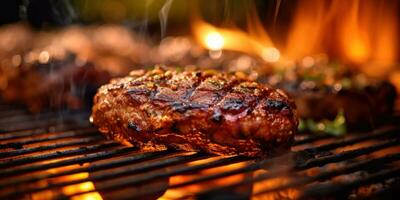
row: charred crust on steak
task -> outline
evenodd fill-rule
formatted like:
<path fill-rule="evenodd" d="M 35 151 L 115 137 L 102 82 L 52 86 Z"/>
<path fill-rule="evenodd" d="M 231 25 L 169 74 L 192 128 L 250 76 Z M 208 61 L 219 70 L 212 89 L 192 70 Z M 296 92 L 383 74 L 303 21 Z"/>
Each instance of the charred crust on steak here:
<path fill-rule="evenodd" d="M 180 131 L 178 125 L 178 123 L 173 123 L 171 127 L 171 132 L 174 133 L 179 133 Z"/>
<path fill-rule="evenodd" d="M 127 93 L 130 94 L 149 94 L 151 91 L 149 89 L 141 87 L 133 87 L 135 88 L 131 88 L 127 90 Z"/>
<path fill-rule="evenodd" d="M 212 114 L 211 120 L 217 123 L 218 123 L 222 122 L 223 118 L 223 117 L 220 111 L 219 110 L 215 110 L 217 111 L 214 111 L 213 116 Z"/>
<path fill-rule="evenodd" d="M 288 109 L 289 109 L 289 106 L 285 102 L 278 100 L 274 100 L 268 99 L 265 104 L 267 108 L 271 108 L 279 110 Z"/>
<path fill-rule="evenodd" d="M 242 99 L 238 99 L 230 98 L 231 99 L 227 99 L 224 101 L 223 108 L 224 110 L 233 111 L 239 111 L 248 106 L 246 104 Z"/>
<path fill-rule="evenodd" d="M 198 71 L 196 73 L 195 71 L 195 76 L 200 77 L 202 77 L 202 72 Z"/>
<path fill-rule="evenodd" d="M 297 113 L 292 100 L 273 89 L 257 83 L 239 79 L 234 75 L 219 73 L 210 74 L 201 72 L 195 72 L 167 70 L 161 68 L 157 68 L 137 77 L 128 77 L 115 80 L 99 89 L 94 99 L 94 105 L 92 111 L 93 122 L 101 132 L 110 138 L 123 142 L 128 141 L 134 145 L 147 150 L 157 150 L 170 147 L 190 151 L 203 151 L 214 154 L 227 155 L 263 156 L 278 149 L 288 149 L 297 129 L 298 122 Z M 267 100 L 283 101 L 269 108 L 264 105 Z M 279 107 L 285 108 L 291 112 L 283 115 L 275 110 Z M 159 81 L 154 83 L 155 76 Z"/>
<path fill-rule="evenodd" d="M 137 125 L 133 122 L 129 121 L 131 122 L 128 122 L 128 128 L 129 128 L 137 132 L 139 132 L 143 130 Z"/>
<path fill-rule="evenodd" d="M 186 112 L 190 107 L 190 106 L 185 104 L 181 102 L 174 102 L 170 104 L 172 108 L 173 111 L 176 111 L 182 113 Z"/>

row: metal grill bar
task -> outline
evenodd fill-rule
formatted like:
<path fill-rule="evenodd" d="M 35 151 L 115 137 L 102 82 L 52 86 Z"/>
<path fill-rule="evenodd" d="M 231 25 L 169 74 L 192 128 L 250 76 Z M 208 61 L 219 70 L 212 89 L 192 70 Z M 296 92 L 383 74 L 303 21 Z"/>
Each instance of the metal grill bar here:
<path fill-rule="evenodd" d="M 0 163 L 0 168 L 11 167 L 19 165 L 31 163 L 43 160 L 50 160 L 56 158 L 60 158 L 70 156 L 83 154 L 99 150 L 106 149 L 112 147 L 117 147 L 119 144 L 115 142 L 107 142 L 103 144 L 102 144 L 87 146 L 85 146 L 68 150 L 62 151 L 58 151 L 50 153 L 43 155 L 32 156 L 26 157 L 19 159 L 13 159 Z"/>
<path fill-rule="evenodd" d="M 250 184 L 272 178 L 275 178 L 292 171 L 295 169 L 302 170 L 317 166 L 318 166 L 341 161 L 367 154 L 395 145 L 399 144 L 399 140 L 395 140 L 373 146 L 372 147 L 368 147 L 344 152 L 340 154 L 324 157 L 311 159 L 305 162 L 309 164 L 303 164 L 292 166 L 283 166 L 277 169 L 275 169 L 269 173 L 264 174 L 252 179 L 245 180 L 235 183 L 227 185 L 223 187 L 214 188 L 200 193 L 199 195 L 204 195 L 212 193 L 214 194 L 222 191 L 236 187 L 242 185 Z M 249 169 L 260 169 L 262 168 L 258 164 L 249 167 Z M 224 173 L 219 176 L 230 175 L 229 171 Z M 274 161 L 269 160 L 265 162 L 274 162 Z M 267 167 L 264 162 L 263 167 Z M 196 184 L 198 182 L 192 181 Z"/>
<path fill-rule="evenodd" d="M 317 175 L 309 177 L 302 178 L 298 178 L 295 180 L 285 185 L 270 189 L 264 190 L 254 194 L 255 195 L 259 195 L 264 194 L 270 192 L 281 190 L 297 187 L 304 186 L 305 184 L 309 184 L 316 181 L 322 181 L 339 175 L 351 173 L 364 169 L 366 168 L 364 167 L 372 167 L 381 165 L 383 163 L 388 163 L 396 161 L 400 159 L 400 154 L 392 154 L 387 156 L 370 160 L 362 161 L 358 162 L 336 170 L 325 172 L 323 172 Z M 257 179 L 262 180 L 266 180 L 262 174 L 259 178 L 258 176 Z M 313 189 L 320 190 L 315 188 L 315 185 L 312 185 Z M 305 193 L 304 193 L 304 195 L 310 195 Z"/>
<path fill-rule="evenodd" d="M 319 185 L 315 186 L 311 189 L 312 188 L 307 188 L 304 192 L 304 193 L 301 197 L 301 198 L 310 197 L 317 197 L 326 196 L 326 194 L 330 194 L 336 192 L 347 191 L 357 187 L 361 185 L 364 185 L 373 183 L 380 182 L 383 180 L 388 179 L 394 177 L 400 177 L 400 169 L 398 166 L 397 168 L 384 170 L 375 174 L 368 176 L 369 177 L 359 179 L 352 182 L 345 183 L 341 184 L 335 184 Z"/>
<path fill-rule="evenodd" d="M 83 129 L 88 127 L 90 125 L 87 123 L 83 123 L 79 124 L 73 123 L 75 124 L 60 124 L 53 126 L 42 128 L 33 129 L 21 131 L 0 133 L 0 140 L 5 141 L 5 140 L 16 139 L 27 137 L 38 136 L 44 134 L 48 134 L 54 132 L 60 132 L 77 129 Z"/>
<path fill-rule="evenodd" d="M 309 160 L 296 166 L 297 169 L 305 169 L 324 165 L 328 163 L 331 163 L 338 162 L 364 155 L 377 151 L 400 144 L 400 140 L 399 139 L 395 139 L 387 142 L 381 143 L 374 145 L 366 147 L 348 151 L 346 151 L 342 153 L 331 155 L 323 157 L 312 159 Z"/>
<path fill-rule="evenodd" d="M 10 124 L 27 123 L 34 123 L 35 121 L 56 119 L 61 120 L 64 118 L 66 118 L 74 116 L 81 116 L 88 115 L 90 114 L 86 111 L 78 111 L 60 112 L 48 111 L 44 111 L 44 112 L 33 114 L 28 112 L 26 113 L 18 113 L 18 112 L 9 116 L 0 117 L 0 121 L 2 125 Z"/>
<path fill-rule="evenodd" d="M 26 112 L 27 111 L 20 113 L 19 112 L 13 113 L 13 111 L 10 111 L 10 115 L 6 115 L 2 117 L 0 117 L 1 125 L 13 124 L 24 123 L 31 123 L 34 121 L 42 120 L 59 119 L 63 119 L 64 117 L 75 116 L 87 116 L 89 113 L 85 111 L 80 111 L 60 112 L 55 112 L 49 111 L 40 113 L 33 115 Z"/>
<path fill-rule="evenodd" d="M 124 157 L 104 163 L 92 164 L 90 166 L 82 167 L 70 170 L 63 171 L 58 173 L 50 173 L 38 174 L 27 176 L 12 179 L 5 182 L 0 182 L 0 187 L 7 187 L 20 184 L 24 184 L 44 179 L 51 178 L 80 173 L 85 172 L 92 172 L 104 169 L 107 169 L 124 166 L 128 164 L 134 164 L 138 162 L 144 161 L 157 158 L 161 156 L 166 156 L 169 154 L 173 153 L 173 151 L 162 151 L 158 152 L 151 152 L 135 154 L 128 157 Z"/>
<path fill-rule="evenodd" d="M 319 135 L 315 135 L 307 136 L 306 138 L 298 140 L 295 141 L 293 145 L 300 145 L 309 143 L 324 139 L 333 138 L 334 136 L 327 134 L 321 134 Z"/>
<path fill-rule="evenodd" d="M 50 188 L 54 188 L 81 183 L 89 181 L 98 181 L 118 177 L 125 175 L 134 174 L 141 172 L 168 166 L 192 161 L 209 157 L 203 154 L 198 153 L 190 155 L 178 156 L 163 160 L 153 162 L 149 163 L 143 163 L 140 165 L 133 166 L 131 167 L 113 171 L 112 173 L 108 173 L 96 175 L 87 178 L 59 183 L 53 184 L 49 184 L 48 186 L 25 189 L 19 191 L 5 196 L 6 198 L 11 197 L 25 193 L 31 193 L 40 191 L 45 190 Z M 136 181 L 140 181 L 139 179 L 135 179 Z"/>
<path fill-rule="evenodd" d="M 362 142 L 368 140 L 375 139 L 379 139 L 383 137 L 392 136 L 399 133 L 399 129 L 395 127 L 388 127 L 390 128 L 385 128 L 373 131 L 374 132 L 363 134 L 359 134 L 359 135 L 349 139 L 345 139 L 337 141 L 324 145 L 320 146 L 310 149 L 310 151 L 320 152 L 323 151 L 327 151 L 340 147 L 351 145 Z"/>
<path fill-rule="evenodd" d="M 2 110 L 0 114 L 0 119 L 2 119 L 6 118 L 10 116 L 21 115 L 25 115 L 29 114 L 26 110 L 20 109 L 14 109 L 16 110 L 12 109 L 14 110 Z"/>
<path fill-rule="evenodd" d="M 45 119 L 35 120 L 28 123 L 22 123 L 18 122 L 12 123 L 0 124 L 0 132 L 6 132 L 19 131 L 32 129 L 55 125 L 59 124 L 63 122 L 64 123 L 68 121 L 75 122 L 76 124 L 77 119 L 82 119 L 82 121 L 87 121 L 85 120 L 89 117 L 88 116 L 87 114 L 80 114 L 76 115 L 69 115 L 65 116 L 61 119 L 59 118 Z"/>
<path fill-rule="evenodd" d="M 0 112 L 3 112 L 9 110 L 15 110 L 20 109 L 14 106 L 8 105 L 10 104 L 4 104 L 0 99 Z"/>
<path fill-rule="evenodd" d="M 41 146 L 36 147 L 32 148 L 26 148 L 20 149 L 13 151 L 0 152 L 0 158 L 6 158 L 10 157 L 23 155 L 27 154 L 32 153 L 49 150 L 62 148 L 65 147 L 83 145 L 87 143 L 90 143 L 103 140 L 105 138 L 100 135 L 86 138 L 81 138 L 70 141 L 59 143 Z"/>
<path fill-rule="evenodd" d="M 307 152 L 310 153 L 314 153 L 312 154 L 319 153 L 328 151 L 341 147 L 351 145 L 369 140 L 378 139 L 386 137 L 394 137 L 400 130 L 398 127 L 384 127 L 386 128 L 377 129 L 370 133 L 361 134 L 357 134 L 357 135 L 350 138 L 347 138 L 339 140 L 340 139 L 335 138 L 335 141 L 327 144 L 321 145 L 316 147 L 308 148 Z M 315 136 L 313 135 L 294 142 L 294 146 L 299 145 L 305 144 L 310 142 L 314 142 L 332 137 L 328 135 L 320 136 Z"/>
<path fill-rule="evenodd" d="M 21 149 L 25 145 L 37 143 L 50 141 L 54 140 L 70 138 L 84 136 L 94 135 L 98 135 L 98 133 L 92 128 L 88 128 L 90 129 L 86 129 L 74 131 L 69 131 L 61 133 L 57 133 L 57 134 L 52 136 L 40 138 L 30 138 L 30 139 L 18 142 L 12 142 L 8 143 L 0 144 L 0 149 L 12 148 L 15 149 Z"/>
<path fill-rule="evenodd" d="M 197 178 L 184 182 L 169 185 L 168 188 L 170 189 L 182 187 L 190 185 L 197 184 L 202 182 L 209 181 L 234 175 L 251 172 L 260 169 L 265 162 L 254 162 L 249 164 L 244 167 L 232 170 L 228 170 L 221 173 L 215 174 L 207 175 Z M 164 190 L 161 188 L 150 188 L 144 192 L 139 193 L 134 195 L 131 196 L 133 197 L 138 197 L 154 193 L 162 192 Z M 289 171 L 291 167 L 284 167 L 274 171 L 275 176 L 276 175 L 281 175 Z"/>
<path fill-rule="evenodd" d="M 91 154 L 89 153 L 79 157 L 63 160 L 59 162 L 50 163 L 42 164 L 34 164 L 29 166 L 25 166 L 16 168 L 8 169 L 0 171 L 0 177 L 6 177 L 15 175 L 20 174 L 24 174 L 36 171 L 43 170 L 60 167 L 75 164 L 81 164 L 89 162 L 93 162 L 99 160 L 109 158 L 120 155 L 124 154 L 131 153 L 137 149 L 133 147 L 128 147 L 124 148 L 98 152 Z"/>
<path fill-rule="evenodd" d="M 83 112 L 67 113 L 63 120 L 52 119 L 57 113 L 46 112 L 40 116 L 27 115 L 23 110 L 14 114 L 15 108 L 0 105 L 0 110 L 4 108 L 5 112 L 0 113 L 0 127 L 0 149 L 5 149 L 0 155 L 0 177 L 13 177 L 8 180 L 0 180 L 0 197 L 5 198 L 21 197 L 27 194 L 56 189 L 90 181 L 97 182 L 96 189 L 70 194 L 68 198 L 96 191 L 108 192 L 142 184 L 176 175 L 208 169 L 241 162 L 246 162 L 246 166 L 236 169 L 228 169 L 220 173 L 205 175 L 190 180 L 168 185 L 168 189 L 177 188 L 198 184 L 239 174 L 252 172 L 262 168 L 269 171 L 255 177 L 228 184 L 187 196 L 185 197 L 207 197 L 211 194 L 215 194 L 232 189 L 238 186 L 257 183 L 269 179 L 302 173 L 311 168 L 352 160 L 355 163 L 333 170 L 319 173 L 312 177 L 303 177 L 292 180 L 284 184 L 254 193 L 258 195 L 293 188 L 302 188 L 301 198 L 318 197 L 337 191 L 342 191 L 394 177 L 398 177 L 400 168 L 392 168 L 380 173 L 375 173 L 354 182 L 346 182 L 336 186 L 332 184 L 318 185 L 322 190 L 314 193 L 316 181 L 327 180 L 334 177 L 355 172 L 383 164 L 388 164 L 400 160 L 400 153 L 359 161 L 358 157 L 396 146 L 400 145 L 400 140 L 397 135 L 400 130 L 398 127 L 389 127 L 377 130 L 369 133 L 349 135 L 339 140 L 330 135 L 314 135 L 303 137 L 298 137 L 294 145 L 311 144 L 322 140 L 328 144 L 308 148 L 276 157 L 262 160 L 252 160 L 248 158 L 238 157 L 218 158 L 212 162 L 193 165 L 185 165 L 189 162 L 211 157 L 200 153 L 190 154 L 174 151 L 165 151 L 148 153 L 138 152 L 136 148 L 130 147 L 123 147 L 115 142 L 103 140 L 102 136 L 84 120 L 78 119 L 86 119 L 88 114 Z M 54 183 L 45 186 L 33 184 L 37 181 L 76 174 L 83 172 L 100 172 L 84 178 Z M 383 141 L 364 147 L 337 153 L 335 149 L 360 143 L 370 141 Z M 140 197 L 144 195 L 163 192 L 166 188 L 150 188 L 138 192 L 129 197 Z M 51 173 L 44 170 L 84 163 L 92 164 Z M 47 163 L 37 163 L 40 161 L 49 160 L 60 158 L 63 160 Z M 295 160 L 289 164 L 282 164 L 282 160 Z M 68 147 L 67 150 L 48 152 L 48 150 L 62 149 Z M 135 179 L 123 179 L 123 177 L 134 175 Z M 34 147 L 21 148 L 32 143 Z M 20 188 L 17 190 L 6 190 L 13 187 Z M 36 146 L 45 142 L 45 146 Z"/>
<path fill-rule="evenodd" d="M 399 191 L 400 189 L 400 183 L 398 182 L 394 184 L 390 186 L 392 187 L 387 187 L 382 189 L 378 189 L 378 190 L 373 192 L 371 195 L 358 197 L 358 199 L 362 200 L 365 199 L 394 199 L 398 198 L 398 194 L 397 194 L 393 191 Z"/>
<path fill-rule="evenodd" d="M 176 175 L 183 174 L 189 172 L 196 172 L 200 170 L 208 169 L 217 167 L 231 164 L 250 160 L 247 158 L 237 156 L 233 157 L 224 158 L 214 161 L 208 163 L 191 166 L 178 167 L 168 171 L 154 172 L 146 174 L 142 176 L 139 176 L 134 179 L 126 180 L 121 181 L 117 183 L 101 185 L 95 189 L 103 191 L 108 191 L 129 186 L 147 182 L 153 180 L 165 178 Z M 80 195 L 96 191 L 94 190 L 88 190 L 90 191 L 81 192 L 68 196 L 70 197 Z M 96 180 L 91 180 L 94 181 Z"/>

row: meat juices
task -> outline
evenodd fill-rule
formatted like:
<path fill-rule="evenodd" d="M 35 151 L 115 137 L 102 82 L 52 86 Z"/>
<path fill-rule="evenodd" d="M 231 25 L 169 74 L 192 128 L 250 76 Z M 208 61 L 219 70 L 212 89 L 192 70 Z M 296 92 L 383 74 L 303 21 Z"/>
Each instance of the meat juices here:
<path fill-rule="evenodd" d="M 161 150 L 170 147 L 183 150 L 194 151 L 201 151 L 221 155 L 229 155 L 262 156 L 288 149 L 293 139 L 297 129 L 298 119 L 294 103 L 281 91 L 253 82 L 242 80 L 235 76 L 221 73 L 210 73 L 206 71 L 182 72 L 167 70 L 158 67 L 150 71 L 141 70 L 132 72 L 129 76 L 113 80 L 108 84 L 101 87 L 94 98 L 91 120 L 105 136 L 118 141 L 131 144 L 145 150 Z"/>

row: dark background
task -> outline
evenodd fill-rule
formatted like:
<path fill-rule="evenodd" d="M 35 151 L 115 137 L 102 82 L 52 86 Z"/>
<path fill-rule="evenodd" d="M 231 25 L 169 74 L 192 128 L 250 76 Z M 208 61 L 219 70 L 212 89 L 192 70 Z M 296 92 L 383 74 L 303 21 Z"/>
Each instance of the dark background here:
<path fill-rule="evenodd" d="M 64 26 L 74 24 L 91 24 L 114 23 L 126 25 L 134 29 L 145 29 L 156 35 L 160 30 L 160 24 L 159 13 L 167 1 L 151 0 L 136 1 L 120 0 L 16 0 L 2 0 L 0 8 L 0 25 L 22 21 L 27 22 L 34 27 L 40 29 Z M 168 25 L 167 34 L 172 35 L 188 31 L 189 16 L 195 12 L 197 12 L 208 21 L 216 25 L 224 23 L 228 20 L 239 27 L 245 27 L 246 15 L 250 12 L 254 12 L 251 8 L 255 8 L 257 13 L 262 20 L 265 26 L 278 32 L 284 31 L 288 24 L 296 4 L 296 1 L 289 1 L 273 0 L 269 1 L 229 0 L 214 1 L 180 0 L 173 0 L 170 8 L 167 21 Z M 279 17 L 276 17 L 276 10 L 278 4 L 279 6 Z"/>

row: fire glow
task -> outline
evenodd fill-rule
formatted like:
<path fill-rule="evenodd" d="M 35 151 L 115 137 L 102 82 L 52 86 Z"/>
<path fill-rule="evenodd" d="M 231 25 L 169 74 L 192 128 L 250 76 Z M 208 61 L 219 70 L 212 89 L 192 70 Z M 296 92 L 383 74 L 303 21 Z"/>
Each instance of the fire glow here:
<path fill-rule="evenodd" d="M 285 39 L 279 40 L 270 37 L 270 31 L 264 27 L 255 9 L 250 9 L 247 21 L 247 31 L 236 28 L 217 27 L 203 20 L 198 16 L 193 17 L 192 27 L 195 38 L 206 48 L 212 51 L 219 50 L 228 50 L 241 52 L 257 56 L 269 63 L 275 63 L 283 60 L 300 61 L 305 57 L 323 54 L 328 55 L 331 60 L 339 60 L 345 64 L 356 67 L 360 71 L 372 76 L 384 77 L 394 70 L 398 61 L 398 33 L 397 2 L 379 1 L 362 1 L 358 0 L 342 1 L 312 0 L 299 0 L 287 32 L 282 34 Z"/>
<path fill-rule="evenodd" d="M 280 54 L 279 50 L 275 48 L 270 41 L 268 36 L 266 40 L 259 39 L 261 40 L 256 39 L 257 37 L 245 32 L 238 29 L 218 28 L 196 17 L 192 24 L 192 28 L 195 36 L 199 42 L 201 44 L 205 47 L 211 51 L 228 50 L 238 51 L 240 52 L 247 53 L 258 56 L 263 59 L 267 62 L 276 62 L 280 59 Z M 257 26 L 261 26 L 261 23 L 256 23 Z"/>

